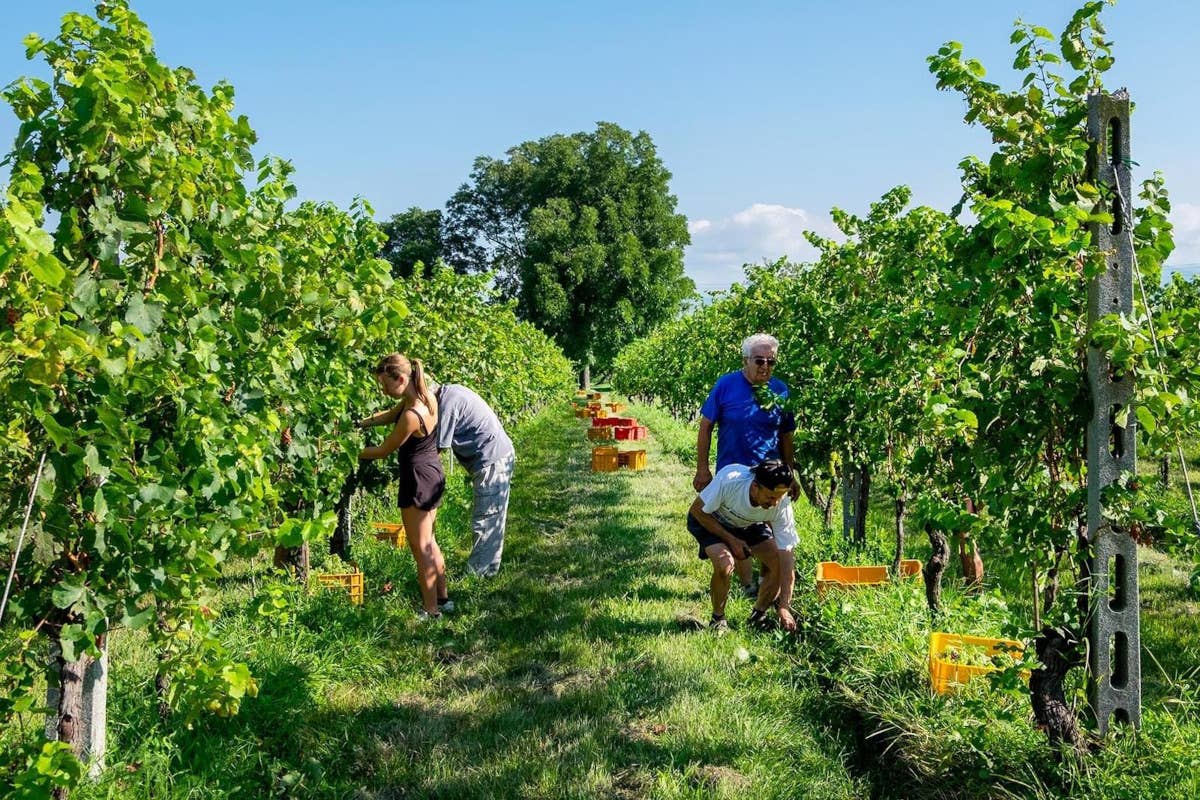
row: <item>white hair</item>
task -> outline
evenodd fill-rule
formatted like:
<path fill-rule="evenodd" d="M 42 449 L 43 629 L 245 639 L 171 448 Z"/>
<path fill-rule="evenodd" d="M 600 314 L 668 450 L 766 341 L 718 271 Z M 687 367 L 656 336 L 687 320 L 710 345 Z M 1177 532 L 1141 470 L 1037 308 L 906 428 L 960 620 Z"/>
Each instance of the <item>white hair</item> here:
<path fill-rule="evenodd" d="M 762 333 L 758 333 L 745 338 L 742 343 L 741 349 L 743 358 L 748 358 L 752 356 L 754 348 L 765 345 L 777 351 L 779 346 L 779 341 L 774 337 L 768 334 Z"/>

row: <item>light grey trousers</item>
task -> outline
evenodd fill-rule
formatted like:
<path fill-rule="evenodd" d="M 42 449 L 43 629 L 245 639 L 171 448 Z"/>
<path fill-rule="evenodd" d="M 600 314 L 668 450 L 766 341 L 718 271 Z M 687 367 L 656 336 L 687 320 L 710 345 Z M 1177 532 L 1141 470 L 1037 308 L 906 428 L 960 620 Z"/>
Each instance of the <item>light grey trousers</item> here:
<path fill-rule="evenodd" d="M 467 566 L 473 573 L 487 577 L 493 576 L 499 571 L 503 550 L 506 521 L 515 459 L 511 458 L 489 464 L 472 476 L 473 495 L 472 524 L 473 543 Z"/>

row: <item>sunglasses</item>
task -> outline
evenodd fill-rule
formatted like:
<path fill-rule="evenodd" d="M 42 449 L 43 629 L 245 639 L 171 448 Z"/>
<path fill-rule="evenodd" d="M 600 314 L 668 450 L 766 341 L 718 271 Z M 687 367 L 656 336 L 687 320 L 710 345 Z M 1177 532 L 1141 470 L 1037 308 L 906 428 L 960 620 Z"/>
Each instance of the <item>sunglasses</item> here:
<path fill-rule="evenodd" d="M 777 359 L 769 357 L 753 357 L 749 359 L 758 367 L 767 366 L 774 367 L 777 363 Z"/>

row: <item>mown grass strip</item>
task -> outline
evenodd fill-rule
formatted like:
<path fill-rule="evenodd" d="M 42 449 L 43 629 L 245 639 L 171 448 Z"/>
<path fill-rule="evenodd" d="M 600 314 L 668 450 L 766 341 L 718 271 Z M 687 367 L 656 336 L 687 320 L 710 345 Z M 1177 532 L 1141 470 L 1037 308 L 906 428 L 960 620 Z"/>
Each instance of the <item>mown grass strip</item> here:
<path fill-rule="evenodd" d="M 297 598 L 279 614 L 262 605 L 276 584 L 256 564 L 213 600 L 224 610 L 223 639 L 233 653 L 248 660 L 263 689 L 234 719 L 201 718 L 190 728 L 158 720 L 152 686 L 153 659 L 137 636 L 115 637 L 112 767 L 104 781 L 79 796 L 219 798 L 257 796 L 338 797 L 688 797 L 864 798 L 868 786 L 846 770 L 847 750 L 836 721 L 821 717 L 825 704 L 805 657 L 767 637 L 736 631 L 723 637 L 680 629 L 678 617 L 707 617 L 708 566 L 698 560 L 682 521 L 692 497 L 689 470 L 659 447 L 659 440 L 686 439 L 684 425 L 653 430 L 646 471 L 592 474 L 582 424 L 558 408 L 543 413 L 517 430 L 518 460 L 504 570 L 491 582 L 459 578 L 469 540 L 465 525 L 467 493 L 457 472 L 438 525 L 460 611 L 440 625 L 417 624 L 411 557 L 359 536 L 356 555 L 367 574 L 367 603 L 357 609 L 333 592 Z M 730 610 L 736 620 L 749 612 L 749 604 L 737 599 Z M 370 515 L 388 518 L 387 503 L 373 503 Z"/>

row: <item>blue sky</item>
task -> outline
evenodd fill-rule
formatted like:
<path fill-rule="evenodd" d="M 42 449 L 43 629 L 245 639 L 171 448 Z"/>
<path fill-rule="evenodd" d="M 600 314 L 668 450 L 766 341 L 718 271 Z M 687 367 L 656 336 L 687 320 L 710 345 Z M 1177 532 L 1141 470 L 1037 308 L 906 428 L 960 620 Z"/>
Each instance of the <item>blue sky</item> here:
<path fill-rule="evenodd" d="M 855 0 L 836 2 L 534 2 L 385 2 L 381 0 L 206 0 L 134 0 L 133 7 L 148 22 L 164 62 L 192 67 L 206 86 L 224 78 L 236 86 L 239 111 L 248 115 L 260 138 L 259 152 L 292 159 L 301 196 L 347 204 L 356 194 L 368 198 L 381 218 L 414 205 L 438 208 L 467 177 L 475 156 L 498 155 L 523 140 L 592 128 L 600 119 L 650 133 L 673 177 L 672 188 L 694 234 L 686 265 L 702 290 L 721 287 L 741 277 L 741 264 L 784 255 L 810 257 L 802 230 L 830 231 L 829 207 L 860 211 L 892 185 L 908 184 L 916 202 L 947 209 L 959 196 L 956 165 L 963 155 L 988 153 L 988 137 L 961 123 L 962 100 L 936 90 L 924 58 L 952 38 L 988 67 L 991 80 L 1012 84 L 1010 34 L 1016 17 L 1059 31 L 1079 3 L 1062 0 L 933 0 L 912 4 Z M 1200 73 L 1200 5 L 1179 0 L 1125 0 L 1103 14 L 1118 58 L 1107 85 L 1128 86 L 1138 107 L 1132 122 L 1134 160 L 1166 174 L 1173 199 L 1178 248 L 1172 265 L 1200 265 L 1200 107 L 1194 82 Z M 93 9 L 85 0 L 0 0 L 0 83 L 44 69 L 25 59 L 21 39 L 29 31 L 53 36 L 64 11 Z M 10 113 L 0 111 L 0 142 L 11 142 L 16 126 Z"/>

